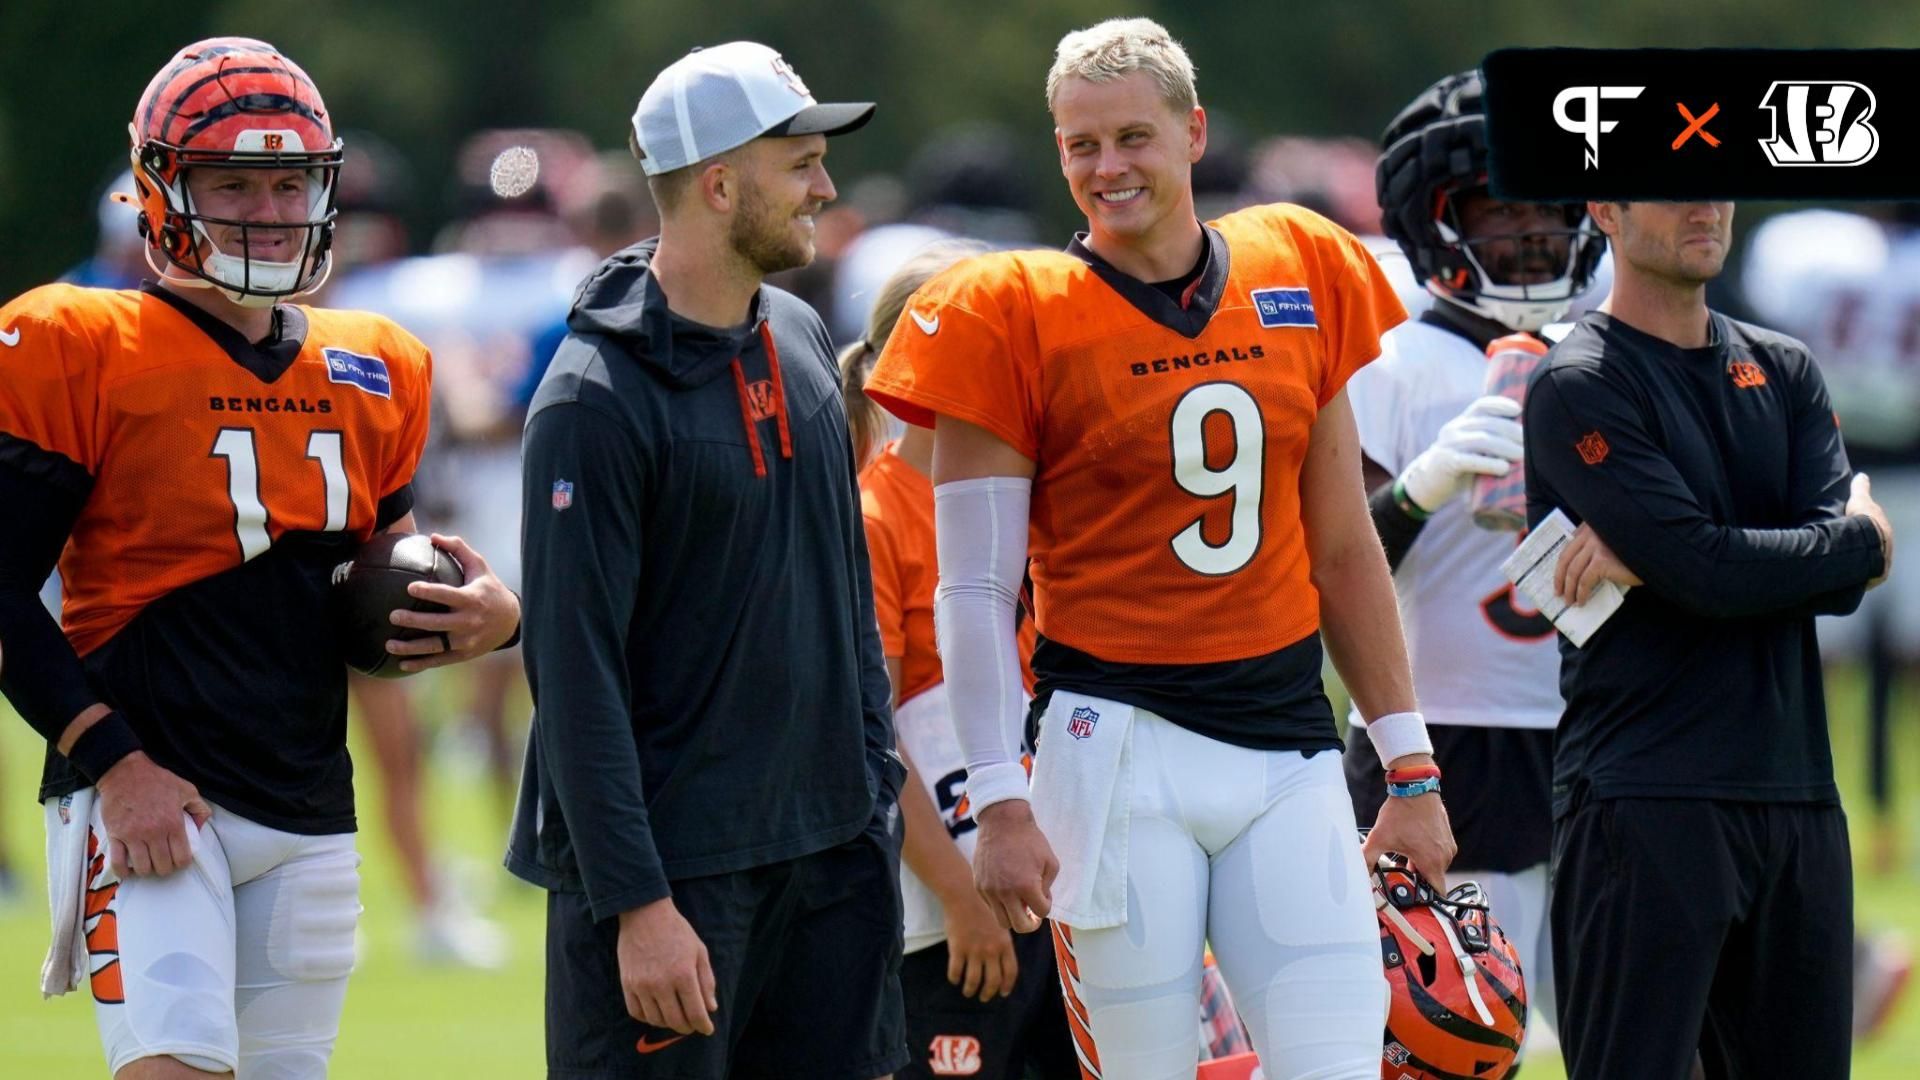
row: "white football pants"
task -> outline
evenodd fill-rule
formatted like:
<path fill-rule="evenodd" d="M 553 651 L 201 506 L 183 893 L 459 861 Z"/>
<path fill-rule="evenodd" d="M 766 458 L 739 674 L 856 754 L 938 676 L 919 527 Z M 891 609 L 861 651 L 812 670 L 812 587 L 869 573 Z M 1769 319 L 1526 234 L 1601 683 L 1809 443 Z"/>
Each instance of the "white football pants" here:
<path fill-rule="evenodd" d="M 107 835 L 97 804 L 89 822 L 63 821 L 55 798 L 46 804 L 48 834 L 74 827 L 90 828 L 87 876 L 87 942 L 97 1025 L 113 1073 L 137 1059 L 166 1055 L 206 1071 L 236 1071 L 247 1080 L 304 1080 L 324 1077 L 339 1028 L 359 912 L 359 859 L 352 834 L 305 836 L 273 830 L 216 807 L 204 829 L 189 829 L 195 853 L 192 865 L 163 877 L 116 878 L 109 865 Z"/>
<path fill-rule="evenodd" d="M 1126 837 L 1127 921 L 1121 926 L 1089 930 L 1055 926 L 1061 973 L 1083 1066 L 1096 1080 L 1192 1080 L 1198 1059 L 1197 1017 L 1204 943 L 1209 943 L 1269 1080 L 1378 1080 L 1388 999 L 1377 923 L 1338 749 L 1315 753 L 1251 750 L 1204 737 L 1140 709 L 1133 725 L 1133 779 Z"/>

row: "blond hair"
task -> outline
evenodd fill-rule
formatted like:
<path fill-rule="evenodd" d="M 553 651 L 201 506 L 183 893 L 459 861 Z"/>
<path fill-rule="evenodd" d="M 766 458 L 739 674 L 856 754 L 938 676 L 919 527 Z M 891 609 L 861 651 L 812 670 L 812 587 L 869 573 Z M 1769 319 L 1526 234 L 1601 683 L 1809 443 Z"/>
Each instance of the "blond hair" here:
<path fill-rule="evenodd" d="M 1058 44 L 1055 60 L 1047 76 L 1045 90 L 1050 112 L 1055 104 L 1061 87 L 1067 79 L 1078 78 L 1098 83 L 1116 80 L 1141 70 L 1150 74 L 1158 86 L 1163 99 L 1176 113 L 1186 113 L 1198 104 L 1194 67 L 1185 49 L 1158 23 L 1148 18 L 1115 18 L 1066 34 Z"/>
<path fill-rule="evenodd" d="M 863 392 L 879 353 L 914 293 L 929 280 L 967 258 L 990 250 L 983 243 L 967 240 L 940 240 L 923 247 L 899 267 L 879 289 L 863 338 L 844 347 L 839 357 L 841 388 L 845 403 L 856 468 L 864 467 L 878 448 L 887 430 L 887 419 L 881 407 Z"/>

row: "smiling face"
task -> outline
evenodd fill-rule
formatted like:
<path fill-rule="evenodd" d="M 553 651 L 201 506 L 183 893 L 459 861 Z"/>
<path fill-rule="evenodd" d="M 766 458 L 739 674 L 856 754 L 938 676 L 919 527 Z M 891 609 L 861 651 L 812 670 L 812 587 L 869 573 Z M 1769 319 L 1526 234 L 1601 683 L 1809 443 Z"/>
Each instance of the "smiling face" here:
<path fill-rule="evenodd" d="M 202 217 L 241 224 L 202 223 L 207 236 L 200 241 L 204 258 L 209 240 L 215 252 L 258 262 L 293 263 L 302 259 L 313 209 L 311 197 L 316 180 L 306 169 L 223 168 L 203 166 L 186 170 L 186 186 L 194 212 Z M 275 228 L 278 223 L 292 227 Z"/>
<path fill-rule="evenodd" d="M 1719 275 L 1729 251 L 1734 206 L 1733 202 L 1635 202 L 1588 204 L 1596 222 L 1612 243 L 1616 259 L 1650 276 L 1685 285 L 1700 285 Z"/>
<path fill-rule="evenodd" d="M 815 214 L 838 195 L 823 164 L 828 142 L 823 134 L 757 139 L 743 147 L 732 162 L 735 170 L 735 203 L 728 229 L 729 243 L 739 255 L 765 275 L 809 265 L 815 256 Z"/>
<path fill-rule="evenodd" d="M 1098 82 L 1078 77 L 1064 79 L 1052 101 L 1062 171 L 1096 241 L 1139 249 L 1151 248 L 1160 238 L 1178 235 L 1195 219 L 1190 170 L 1206 149 L 1206 116 L 1198 105 L 1183 113 L 1170 106 L 1151 74 L 1137 70 L 1122 77 Z"/>

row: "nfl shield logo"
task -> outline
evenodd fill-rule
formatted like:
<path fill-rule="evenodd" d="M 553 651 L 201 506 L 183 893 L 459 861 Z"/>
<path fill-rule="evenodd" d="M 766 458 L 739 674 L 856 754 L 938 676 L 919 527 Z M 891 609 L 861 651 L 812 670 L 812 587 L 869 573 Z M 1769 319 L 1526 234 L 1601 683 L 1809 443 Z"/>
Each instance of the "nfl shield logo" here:
<path fill-rule="evenodd" d="M 1070 716 L 1067 726 L 1068 734 L 1077 739 L 1086 739 L 1092 735 L 1099 716 L 1094 708 L 1082 706 L 1074 709 Z"/>
<path fill-rule="evenodd" d="M 570 482 L 562 480 L 556 480 L 553 485 L 551 499 L 552 507 L 557 511 L 567 509 L 572 505 L 574 485 Z"/>

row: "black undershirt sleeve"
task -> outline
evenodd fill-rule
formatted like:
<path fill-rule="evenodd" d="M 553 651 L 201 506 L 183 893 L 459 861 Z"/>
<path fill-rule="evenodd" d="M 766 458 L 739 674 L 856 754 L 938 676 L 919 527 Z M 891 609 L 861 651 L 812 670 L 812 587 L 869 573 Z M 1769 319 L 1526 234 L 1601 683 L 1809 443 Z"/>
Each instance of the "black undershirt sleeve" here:
<path fill-rule="evenodd" d="M 38 592 L 52 571 L 91 489 L 91 479 L 79 464 L 9 436 L 0 435 L 0 506 L 9 507 L 7 528 L 0 529 L 0 651 L 0 689 L 26 721 L 50 743 L 55 743 L 75 716 L 100 701 L 89 687 L 81 662 L 53 616 L 42 605 Z"/>
<path fill-rule="evenodd" d="M 376 508 L 375 532 L 384 531 L 412 510 L 415 500 L 412 484 L 409 482 L 380 499 Z"/>
<path fill-rule="evenodd" d="M 1372 521 L 1382 543 L 1390 570 L 1396 570 L 1426 524 L 1425 520 L 1412 518 L 1399 504 L 1393 494 L 1394 480 L 1391 479 L 1372 490 L 1368 502 Z"/>

